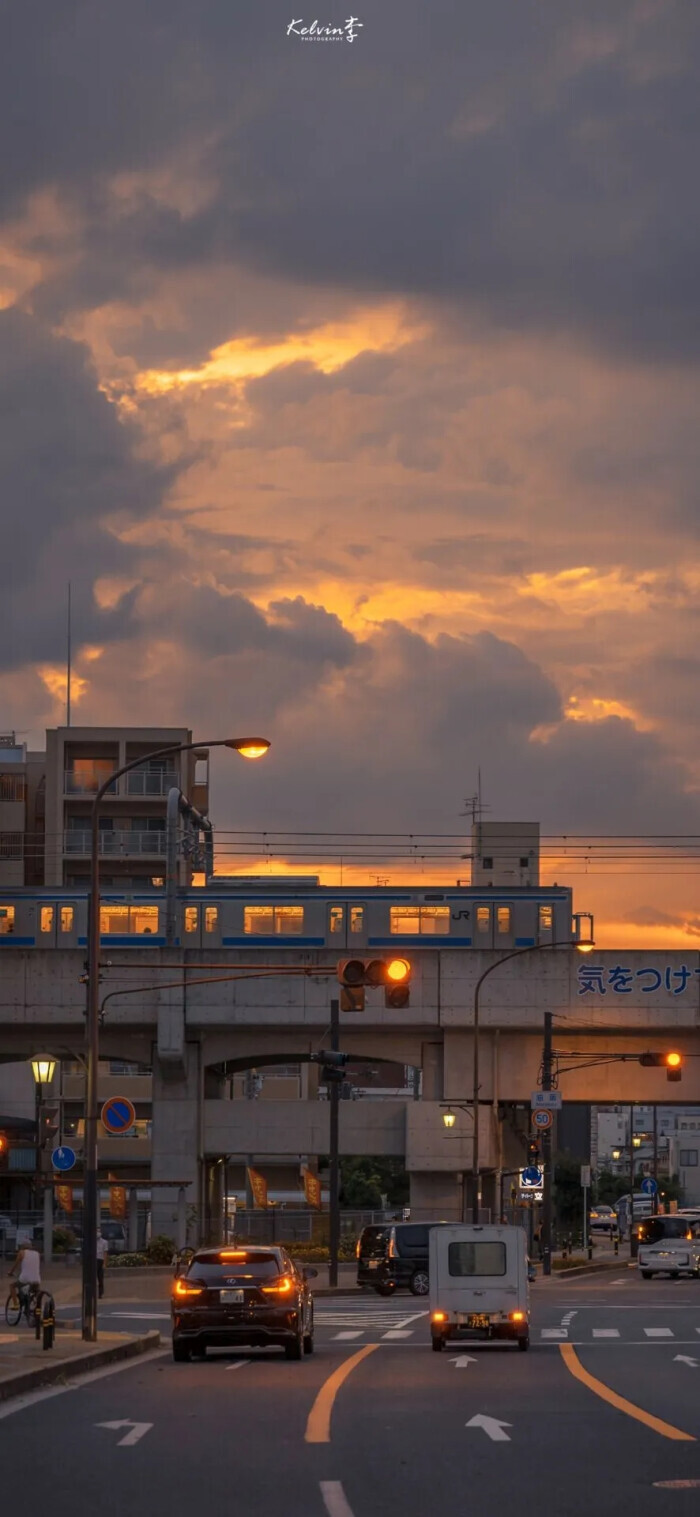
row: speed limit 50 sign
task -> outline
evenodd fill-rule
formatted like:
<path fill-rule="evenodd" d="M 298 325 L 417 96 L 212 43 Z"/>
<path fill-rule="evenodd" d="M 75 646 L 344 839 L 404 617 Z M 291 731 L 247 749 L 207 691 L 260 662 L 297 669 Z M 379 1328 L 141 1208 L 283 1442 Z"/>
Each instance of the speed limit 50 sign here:
<path fill-rule="evenodd" d="M 532 1112 L 532 1125 L 535 1130 L 540 1131 L 546 1131 L 551 1128 L 553 1121 L 552 1111 L 548 1109 L 538 1109 Z"/>

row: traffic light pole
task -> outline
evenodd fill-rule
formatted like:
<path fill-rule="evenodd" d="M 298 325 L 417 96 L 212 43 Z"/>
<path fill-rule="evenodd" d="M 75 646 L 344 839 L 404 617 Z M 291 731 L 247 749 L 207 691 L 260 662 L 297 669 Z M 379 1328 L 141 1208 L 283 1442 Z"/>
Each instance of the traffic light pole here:
<path fill-rule="evenodd" d="M 552 1232 L 552 1140 L 550 1127 L 542 1135 L 543 1186 L 542 1243 L 543 1276 L 551 1276 Z M 552 1088 L 552 1041 L 553 1013 L 544 1012 L 544 1036 L 542 1074 L 542 1089 L 549 1092 Z"/>
<path fill-rule="evenodd" d="M 328 1093 L 330 1106 L 329 1121 L 330 1134 L 329 1141 L 330 1172 L 329 1179 L 329 1286 L 334 1289 L 338 1283 L 338 1258 L 340 1235 L 339 1192 L 339 1116 L 340 1084 L 336 1079 L 328 1082 Z M 339 1020 L 339 999 L 333 998 L 330 1003 L 330 1033 L 331 1051 L 335 1053 L 339 1052 L 340 1035 Z"/>

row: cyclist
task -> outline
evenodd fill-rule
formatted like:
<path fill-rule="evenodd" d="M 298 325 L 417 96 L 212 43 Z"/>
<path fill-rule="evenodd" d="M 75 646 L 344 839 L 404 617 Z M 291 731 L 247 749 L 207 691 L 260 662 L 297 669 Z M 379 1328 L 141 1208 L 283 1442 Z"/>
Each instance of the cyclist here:
<path fill-rule="evenodd" d="M 19 1246 L 17 1255 L 9 1274 L 12 1279 L 18 1270 L 18 1280 L 13 1279 L 11 1288 L 12 1302 L 16 1308 L 19 1304 L 18 1285 L 33 1288 L 36 1294 L 40 1290 L 41 1283 L 40 1255 L 29 1240 L 24 1240 Z"/>

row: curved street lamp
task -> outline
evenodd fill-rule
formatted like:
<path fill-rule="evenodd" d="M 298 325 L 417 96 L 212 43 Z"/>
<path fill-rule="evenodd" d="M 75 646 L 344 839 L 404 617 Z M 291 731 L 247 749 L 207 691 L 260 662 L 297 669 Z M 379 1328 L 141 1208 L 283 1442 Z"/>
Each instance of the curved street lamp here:
<path fill-rule="evenodd" d="M 172 757 L 200 748 L 228 747 L 246 759 L 258 759 L 266 754 L 270 746 L 269 739 L 253 736 L 167 745 L 131 761 L 110 774 L 97 790 L 92 803 L 87 962 L 86 1059 L 85 1135 L 83 1201 L 82 1312 L 82 1339 L 93 1343 L 97 1337 L 97 1268 L 96 1251 L 99 1204 L 97 1155 L 97 1083 L 99 1052 L 100 904 L 99 869 L 99 809 L 105 794 L 125 774 L 141 766 L 146 756 L 150 760 L 165 757 Z"/>

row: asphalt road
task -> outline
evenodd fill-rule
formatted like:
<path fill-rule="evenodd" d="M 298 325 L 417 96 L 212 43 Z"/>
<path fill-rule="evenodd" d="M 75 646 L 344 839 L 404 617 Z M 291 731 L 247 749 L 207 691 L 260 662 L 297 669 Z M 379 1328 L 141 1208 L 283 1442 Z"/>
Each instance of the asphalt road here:
<path fill-rule="evenodd" d="M 101 1373 L 85 1381 L 0 1407 L 1 1487 L 6 1508 L 50 1509 L 53 1517 L 98 1510 L 102 1517 L 253 1513 L 258 1517 L 384 1517 L 389 1510 L 405 1517 L 526 1517 L 537 1511 L 574 1517 L 632 1511 L 640 1517 L 697 1514 L 700 1497 L 700 1283 L 640 1280 L 622 1266 L 619 1275 L 533 1287 L 532 1349 L 527 1355 L 502 1345 L 462 1344 L 439 1355 L 431 1353 L 425 1304 L 410 1296 L 317 1302 L 316 1354 L 296 1365 L 275 1351 L 221 1351 L 200 1362 L 175 1366 L 167 1348 L 158 1358 Z M 169 1329 L 162 1304 L 104 1300 L 103 1326 Z"/>

